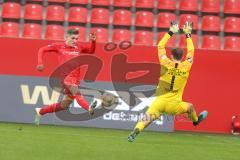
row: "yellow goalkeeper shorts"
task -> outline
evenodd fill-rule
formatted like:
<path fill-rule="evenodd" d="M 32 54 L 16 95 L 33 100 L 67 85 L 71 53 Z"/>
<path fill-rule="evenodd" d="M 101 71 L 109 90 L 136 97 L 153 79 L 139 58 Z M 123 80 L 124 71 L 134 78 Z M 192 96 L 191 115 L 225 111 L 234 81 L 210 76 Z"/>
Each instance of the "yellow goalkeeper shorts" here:
<path fill-rule="evenodd" d="M 177 115 L 182 114 L 187 112 L 189 107 L 188 103 L 183 101 L 177 101 L 169 100 L 165 98 L 157 97 L 148 109 L 146 113 L 152 115 L 156 116 L 157 119 L 162 113 L 165 113 L 171 115 Z"/>

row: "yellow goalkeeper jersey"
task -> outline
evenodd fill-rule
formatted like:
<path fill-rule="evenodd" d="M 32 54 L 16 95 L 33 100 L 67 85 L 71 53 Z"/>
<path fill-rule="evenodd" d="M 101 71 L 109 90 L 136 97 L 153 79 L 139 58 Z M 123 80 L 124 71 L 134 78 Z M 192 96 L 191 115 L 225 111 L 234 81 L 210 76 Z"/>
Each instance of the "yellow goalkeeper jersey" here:
<path fill-rule="evenodd" d="M 194 48 L 193 43 L 191 38 L 187 38 L 187 53 L 186 60 L 182 61 L 183 62 L 174 61 L 168 58 L 166 54 L 166 50 L 165 47 L 167 42 L 171 36 L 170 36 L 167 32 L 158 44 L 158 55 L 161 67 L 159 83 L 156 92 L 156 96 L 161 96 L 161 98 L 167 98 L 168 100 L 181 101 L 182 101 L 182 95 L 188 79 L 190 70 L 192 65 L 194 53 Z"/>

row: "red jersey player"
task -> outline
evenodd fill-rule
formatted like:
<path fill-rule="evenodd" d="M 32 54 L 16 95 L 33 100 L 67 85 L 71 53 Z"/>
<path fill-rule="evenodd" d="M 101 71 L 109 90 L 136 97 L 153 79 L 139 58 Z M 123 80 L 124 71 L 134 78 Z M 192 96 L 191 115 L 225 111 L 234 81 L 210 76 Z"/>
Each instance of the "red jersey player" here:
<path fill-rule="evenodd" d="M 77 56 L 81 53 L 86 53 L 93 54 L 95 51 L 96 37 L 95 33 L 90 34 L 90 36 L 91 44 L 85 45 L 81 43 L 78 42 L 79 32 L 75 29 L 72 29 L 68 30 L 67 35 L 65 42 L 54 43 L 47 46 L 45 46 L 39 49 L 38 54 L 38 61 L 37 70 L 41 72 L 44 70 L 43 57 L 44 57 L 46 53 L 53 52 L 57 53 L 59 57 L 59 63 L 62 64 L 68 60 Z M 88 111 L 90 115 L 92 115 L 95 107 L 96 107 L 97 103 L 96 101 L 93 101 L 90 106 L 89 104 L 80 93 L 78 87 L 80 83 L 80 68 L 78 68 L 66 76 L 63 83 L 65 87 L 64 88 L 64 92 L 65 96 L 64 96 L 63 100 L 57 103 L 46 106 L 44 106 L 41 108 L 37 108 L 35 109 L 36 113 L 35 122 L 36 125 L 39 125 L 40 121 L 40 118 L 47 113 L 57 112 L 63 110 L 67 109 L 74 99 L 76 99 L 77 103 L 84 109 Z"/>

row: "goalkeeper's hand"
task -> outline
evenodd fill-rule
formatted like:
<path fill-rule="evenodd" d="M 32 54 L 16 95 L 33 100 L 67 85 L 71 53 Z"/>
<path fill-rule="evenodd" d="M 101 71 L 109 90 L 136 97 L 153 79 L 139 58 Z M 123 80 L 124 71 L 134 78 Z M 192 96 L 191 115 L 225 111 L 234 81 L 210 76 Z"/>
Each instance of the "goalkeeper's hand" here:
<path fill-rule="evenodd" d="M 173 33 L 177 33 L 179 30 L 179 25 L 177 23 L 173 22 L 172 21 L 169 29 L 169 31 L 171 31 Z"/>
<path fill-rule="evenodd" d="M 193 26 L 193 22 L 186 21 L 184 26 L 183 27 L 183 32 L 186 34 L 191 34 Z"/>

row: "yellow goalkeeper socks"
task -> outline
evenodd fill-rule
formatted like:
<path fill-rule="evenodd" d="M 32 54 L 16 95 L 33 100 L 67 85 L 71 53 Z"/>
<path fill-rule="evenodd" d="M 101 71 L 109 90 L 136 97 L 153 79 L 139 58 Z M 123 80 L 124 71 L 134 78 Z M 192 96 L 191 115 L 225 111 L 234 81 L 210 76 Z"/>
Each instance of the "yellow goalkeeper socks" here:
<path fill-rule="evenodd" d="M 137 129 L 141 132 L 144 130 L 145 126 L 144 122 L 138 122 L 135 128 L 136 129 Z"/>
<path fill-rule="evenodd" d="M 193 122 L 197 122 L 198 121 L 198 117 L 195 111 L 193 111 L 190 115 L 190 117 Z"/>

